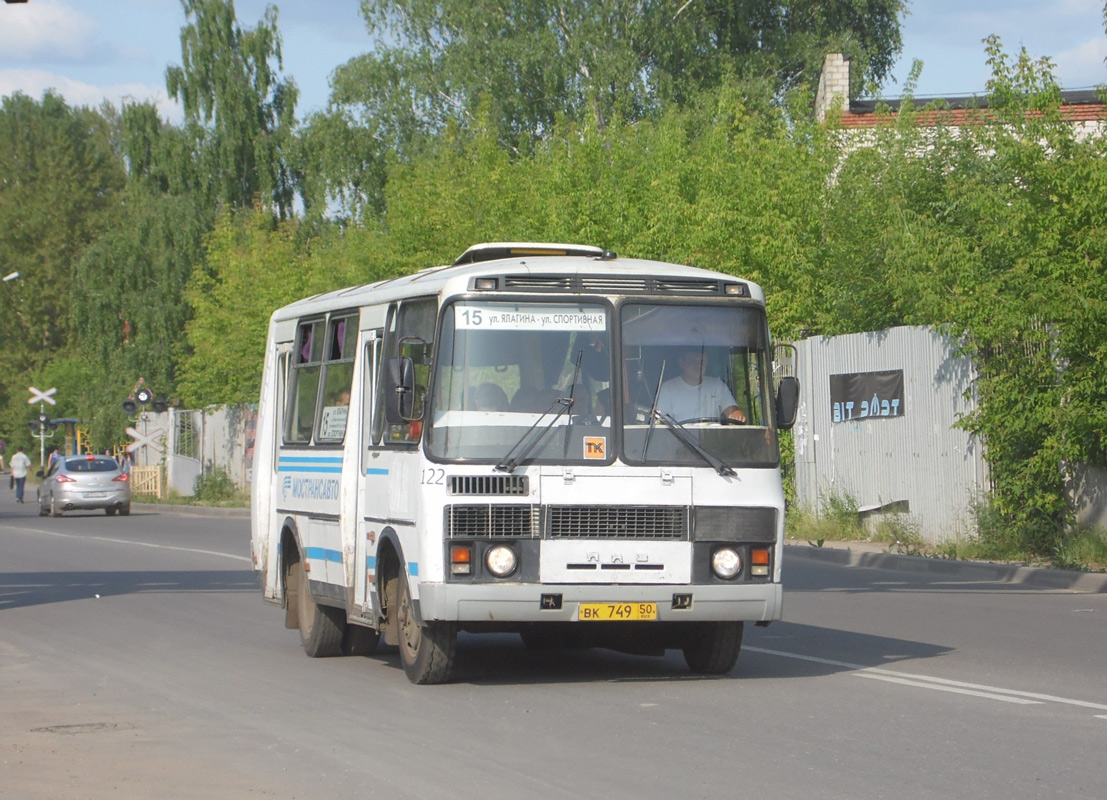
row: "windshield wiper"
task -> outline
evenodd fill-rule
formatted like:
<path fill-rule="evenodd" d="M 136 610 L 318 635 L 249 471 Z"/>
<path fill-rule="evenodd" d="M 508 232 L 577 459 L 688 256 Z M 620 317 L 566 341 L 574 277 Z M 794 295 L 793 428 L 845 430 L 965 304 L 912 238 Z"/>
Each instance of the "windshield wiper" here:
<path fill-rule="evenodd" d="M 652 411 L 653 417 L 670 429 L 676 438 L 700 456 L 721 476 L 736 476 L 734 469 L 703 448 L 687 430 L 667 413 L 659 410 L 655 407 Z"/>
<path fill-rule="evenodd" d="M 539 417 L 500 461 L 493 468 L 497 471 L 512 472 L 543 439 L 556 422 L 572 408 L 574 401 L 572 394 L 570 396 L 558 398 Z M 521 451 L 517 457 L 512 458 L 512 454 L 519 449 L 541 422 L 558 405 L 562 406 L 545 426 Z"/>

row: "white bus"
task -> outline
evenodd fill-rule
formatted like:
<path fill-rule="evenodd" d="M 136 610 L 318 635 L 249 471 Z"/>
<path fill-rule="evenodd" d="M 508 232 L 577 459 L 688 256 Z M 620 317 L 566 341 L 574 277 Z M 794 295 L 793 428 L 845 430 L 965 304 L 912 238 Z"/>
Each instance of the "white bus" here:
<path fill-rule="evenodd" d="M 404 671 L 413 683 L 441 683 L 453 677 L 458 632 L 518 632 L 527 647 L 600 646 L 649 655 L 679 648 L 694 673 L 726 673 L 737 663 L 745 621 L 763 625 L 780 618 L 784 502 L 777 433 L 794 421 L 799 386 L 793 376 L 774 378 L 773 351 L 760 287 L 732 276 L 673 264 L 626 258 L 589 246 L 499 243 L 474 246 L 450 266 L 304 299 L 272 314 L 257 423 L 252 511 L 252 556 L 267 601 L 284 607 L 286 628 L 298 629 L 304 649 L 312 657 L 372 652 L 380 638 L 397 646 Z"/>

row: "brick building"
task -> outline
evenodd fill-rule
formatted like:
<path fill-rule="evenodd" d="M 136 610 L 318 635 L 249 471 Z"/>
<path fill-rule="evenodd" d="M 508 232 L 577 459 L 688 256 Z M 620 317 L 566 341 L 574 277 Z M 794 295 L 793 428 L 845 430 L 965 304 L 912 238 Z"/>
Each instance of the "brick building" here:
<path fill-rule="evenodd" d="M 821 124 L 833 109 L 841 109 L 840 125 L 844 129 L 871 129 L 881 124 L 882 118 L 877 112 L 878 105 L 884 105 L 894 116 L 908 100 L 898 99 L 856 101 L 850 98 L 850 60 L 840 52 L 826 55 L 818 87 L 815 104 L 816 118 Z M 917 124 L 925 126 L 945 125 L 956 128 L 988 108 L 988 96 L 972 95 L 947 97 L 916 97 L 911 100 L 915 109 L 922 109 L 936 101 L 941 101 L 942 109 L 921 112 L 916 118 Z M 1093 90 L 1062 91 L 1061 115 L 1078 127 L 1083 135 L 1103 132 L 1107 127 L 1107 103 Z"/>

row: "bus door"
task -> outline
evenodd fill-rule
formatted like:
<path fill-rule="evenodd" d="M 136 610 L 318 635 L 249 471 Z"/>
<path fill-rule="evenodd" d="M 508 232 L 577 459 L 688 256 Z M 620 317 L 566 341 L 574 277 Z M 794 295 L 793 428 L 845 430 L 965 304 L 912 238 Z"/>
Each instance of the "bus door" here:
<path fill-rule="evenodd" d="M 410 574 L 417 575 L 419 554 L 414 535 L 418 525 L 419 485 L 423 462 L 421 443 L 430 374 L 437 306 L 437 301 L 431 298 L 404 301 L 391 307 L 378 351 L 372 410 L 364 444 L 363 488 L 360 494 L 364 501 L 364 535 L 360 538 L 367 547 L 367 560 L 358 560 L 364 566 L 365 588 L 357 593 L 368 605 L 375 575 L 376 540 L 384 529 L 393 529 L 400 537 Z M 389 382 L 388 371 L 405 364 L 410 385 L 401 416 L 390 415 L 386 406 L 389 393 L 383 389 Z"/>
<path fill-rule="evenodd" d="M 349 432 L 350 440 L 361 454 L 357 512 L 357 533 L 355 545 L 355 604 L 368 612 L 373 608 L 373 578 L 375 567 L 376 540 L 382 525 L 387 494 L 385 482 L 381 480 L 379 452 L 373 447 L 376 411 L 377 384 L 379 379 L 383 329 L 367 331 L 361 353 L 362 365 L 361 413 L 357 416 L 361 428 Z"/>

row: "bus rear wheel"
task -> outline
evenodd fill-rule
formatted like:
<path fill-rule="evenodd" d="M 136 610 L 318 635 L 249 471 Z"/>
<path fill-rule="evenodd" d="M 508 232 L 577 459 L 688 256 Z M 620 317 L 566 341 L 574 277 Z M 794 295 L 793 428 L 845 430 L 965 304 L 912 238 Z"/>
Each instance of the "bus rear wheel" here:
<path fill-rule="evenodd" d="M 731 671 L 735 665 L 739 656 L 743 637 L 744 623 L 740 622 L 712 622 L 694 623 L 696 627 L 690 634 L 682 649 L 685 660 L 690 670 L 698 674 L 725 674 Z"/>
<path fill-rule="evenodd" d="M 309 591 L 302 560 L 298 560 L 289 565 L 287 574 L 288 602 L 296 604 L 296 613 L 302 646 L 309 657 L 316 658 L 341 655 L 345 626 L 344 612 L 336 608 L 321 606 L 314 601 Z"/>
<path fill-rule="evenodd" d="M 414 684 L 437 684 L 449 682 L 453 676 L 456 650 L 457 628 L 456 624 L 445 622 L 428 622 L 420 625 L 414 614 L 410 591 L 406 576 L 401 572 L 398 579 L 399 587 L 396 617 L 400 658 L 407 677 Z"/>

